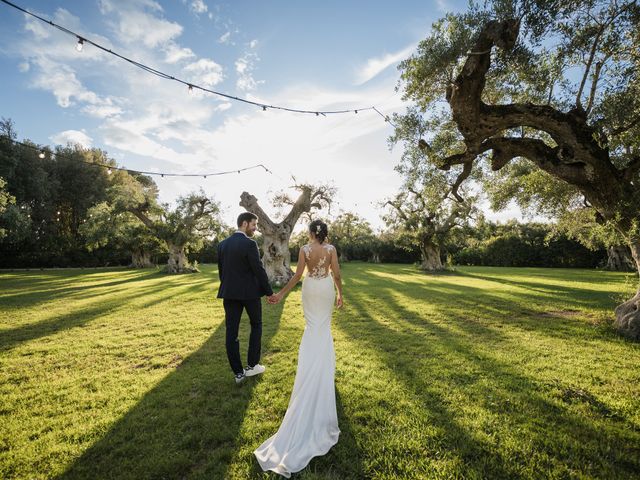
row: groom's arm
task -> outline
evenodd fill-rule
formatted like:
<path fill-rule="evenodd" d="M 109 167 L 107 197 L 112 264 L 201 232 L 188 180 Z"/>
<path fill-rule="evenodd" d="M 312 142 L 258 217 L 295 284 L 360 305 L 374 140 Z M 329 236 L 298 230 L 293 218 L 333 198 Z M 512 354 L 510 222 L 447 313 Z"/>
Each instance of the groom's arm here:
<path fill-rule="evenodd" d="M 251 245 L 249 245 L 248 258 L 249 263 L 252 270 L 258 279 L 262 290 L 267 296 L 273 295 L 272 289 L 269 283 L 267 274 L 261 261 L 257 244 L 255 241 L 251 240 Z"/>

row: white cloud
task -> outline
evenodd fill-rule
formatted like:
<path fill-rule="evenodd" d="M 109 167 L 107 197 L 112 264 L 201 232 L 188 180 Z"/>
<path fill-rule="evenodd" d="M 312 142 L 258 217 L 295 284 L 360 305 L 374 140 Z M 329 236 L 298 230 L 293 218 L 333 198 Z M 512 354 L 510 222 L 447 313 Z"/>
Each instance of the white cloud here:
<path fill-rule="evenodd" d="M 219 83 L 223 80 L 223 68 L 213 60 L 203 58 L 186 66 L 184 70 L 190 74 L 191 81 L 202 86 L 209 87 L 213 86 Z"/>
<path fill-rule="evenodd" d="M 256 48 L 258 44 L 258 40 L 256 39 L 255 39 L 250 42 L 249 41 L 249 46 L 251 49 L 255 49 Z"/>
<path fill-rule="evenodd" d="M 51 29 L 35 18 L 25 14 L 25 30 L 30 31 L 35 37 L 40 40 L 48 38 L 52 34 Z"/>
<path fill-rule="evenodd" d="M 228 44 L 229 42 L 230 37 L 231 33 L 232 32 L 228 31 L 227 32 L 220 36 L 218 40 L 218 43 L 224 44 Z"/>
<path fill-rule="evenodd" d="M 86 131 L 72 130 L 65 130 L 49 137 L 52 142 L 59 145 L 63 145 L 70 144 L 74 145 L 78 144 L 86 148 L 90 148 L 94 140 L 84 132 Z"/>
<path fill-rule="evenodd" d="M 238 75 L 236 82 L 236 87 L 240 90 L 245 92 L 255 90 L 259 84 L 265 83 L 263 81 L 256 81 L 252 74 L 255 64 L 260 58 L 254 53 L 245 53 L 242 57 L 238 58 L 235 63 L 235 68 Z"/>
<path fill-rule="evenodd" d="M 226 103 L 222 103 L 215 107 L 215 110 L 220 112 L 225 111 L 231 108 L 232 106 L 233 105 L 229 102 L 224 102 Z"/>
<path fill-rule="evenodd" d="M 208 11 L 208 7 L 207 6 L 203 1 L 204 0 L 193 0 L 190 5 L 191 10 L 196 13 L 199 14 L 204 13 Z"/>
<path fill-rule="evenodd" d="M 38 88 L 52 92 L 56 98 L 58 105 L 64 108 L 70 107 L 77 101 L 93 104 L 100 104 L 106 102 L 95 93 L 85 88 L 77 78 L 74 70 L 70 67 L 66 65 L 57 63 L 43 58 L 40 58 L 34 61 L 39 66 L 39 72 L 35 78 L 33 85 Z"/>
<path fill-rule="evenodd" d="M 30 68 L 30 64 L 27 62 L 21 62 L 18 67 L 20 72 L 23 73 L 24 73 L 28 72 Z"/>
<path fill-rule="evenodd" d="M 166 44 L 181 35 L 183 28 L 180 24 L 162 18 L 156 15 L 162 12 L 161 6 L 155 2 L 142 0 L 123 2 L 118 2 L 116 8 L 111 0 L 102 0 L 101 11 L 104 15 L 112 15 L 117 18 L 108 22 L 119 41 L 128 44 L 141 44 L 149 48 L 154 48 Z"/>
<path fill-rule="evenodd" d="M 380 57 L 372 58 L 368 59 L 365 65 L 361 66 L 356 73 L 356 85 L 361 85 L 372 79 L 389 67 L 396 64 L 410 55 L 415 49 L 417 45 L 413 44 L 397 52 L 389 54 L 386 54 Z"/>
<path fill-rule="evenodd" d="M 173 64 L 185 59 L 193 58 L 197 55 L 189 48 L 182 48 L 172 42 L 167 45 L 165 49 L 165 53 L 166 55 L 164 61 L 168 63 Z"/>
<path fill-rule="evenodd" d="M 142 9 L 146 7 L 157 11 L 162 12 L 163 10 L 160 4 L 152 0 L 99 0 L 98 5 L 100 10 L 103 15 L 127 7 L 137 9 Z"/>
<path fill-rule="evenodd" d="M 124 112 L 121 107 L 115 105 L 109 104 L 105 104 L 101 105 L 88 105 L 82 108 L 83 112 L 93 117 L 100 118 L 107 118 L 120 115 Z"/>

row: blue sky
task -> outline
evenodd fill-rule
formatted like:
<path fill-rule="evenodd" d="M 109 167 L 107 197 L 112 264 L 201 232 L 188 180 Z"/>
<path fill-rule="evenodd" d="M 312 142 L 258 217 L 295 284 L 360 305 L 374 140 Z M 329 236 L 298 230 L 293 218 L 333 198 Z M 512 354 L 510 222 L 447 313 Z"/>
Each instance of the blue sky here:
<path fill-rule="evenodd" d="M 270 194 L 292 185 L 292 176 L 303 182 L 333 182 L 339 191 L 333 213 L 356 210 L 378 228 L 382 225 L 378 203 L 398 190 L 401 180 L 393 170 L 401 151 L 390 152 L 386 142 L 392 128 L 373 112 L 323 118 L 259 109 L 202 93 L 189 94 L 183 86 L 150 75 L 88 45 L 78 54 L 73 38 L 0 3 L 0 68 L 2 72 L 0 115 L 14 119 L 18 134 L 41 144 L 79 143 L 104 149 L 121 164 L 134 169 L 188 173 L 227 170 L 263 163 L 275 173 L 271 176 L 258 169 L 236 175 L 194 179 L 156 178 L 164 202 L 201 187 L 223 204 L 225 219 L 231 223 L 239 211 L 238 198 L 244 189 L 255 195 L 271 215 L 278 212 L 268 206 Z M 465 7 L 467 1 L 333 2 L 238 1 L 222 3 L 205 0 L 128 0 L 62 1 L 17 0 L 17 4 L 145 64 L 209 88 L 260 102 L 309 109 L 355 108 L 376 105 L 384 114 L 403 111 L 403 103 L 394 89 L 398 79 L 397 62 L 408 56 L 429 31 L 431 23 L 447 11 Z M 493 218 L 518 215 L 513 209 Z"/>

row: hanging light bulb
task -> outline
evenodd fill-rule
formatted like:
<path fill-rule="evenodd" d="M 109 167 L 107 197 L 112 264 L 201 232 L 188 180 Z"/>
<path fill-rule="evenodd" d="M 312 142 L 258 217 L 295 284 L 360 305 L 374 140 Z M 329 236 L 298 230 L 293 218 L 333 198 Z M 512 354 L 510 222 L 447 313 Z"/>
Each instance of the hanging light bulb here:
<path fill-rule="evenodd" d="M 40 159 L 44 159 L 45 158 L 45 154 L 44 151 L 41 151 L 38 156 L 39 156 Z"/>
<path fill-rule="evenodd" d="M 83 48 L 84 40 L 82 37 L 78 37 L 78 41 L 76 45 L 76 49 L 78 52 L 82 52 Z"/>
<path fill-rule="evenodd" d="M 355 114 L 358 114 L 358 110 L 355 110 Z"/>
<path fill-rule="evenodd" d="M 262 107 L 264 112 L 265 111 L 267 110 L 267 107 L 265 106 Z"/>
<path fill-rule="evenodd" d="M 189 94 L 193 94 L 193 85 L 189 84 L 188 85 L 188 92 Z"/>

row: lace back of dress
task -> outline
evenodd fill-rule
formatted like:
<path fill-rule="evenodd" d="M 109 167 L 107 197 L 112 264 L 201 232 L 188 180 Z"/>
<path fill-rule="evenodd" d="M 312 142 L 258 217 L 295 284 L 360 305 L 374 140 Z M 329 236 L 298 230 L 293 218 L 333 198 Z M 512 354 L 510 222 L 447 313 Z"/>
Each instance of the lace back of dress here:
<path fill-rule="evenodd" d="M 329 244 L 317 245 L 307 244 L 302 247 L 305 255 L 307 271 L 308 271 L 307 276 L 314 278 L 323 278 L 329 275 L 331 260 L 331 255 L 335 250 L 333 246 Z"/>

